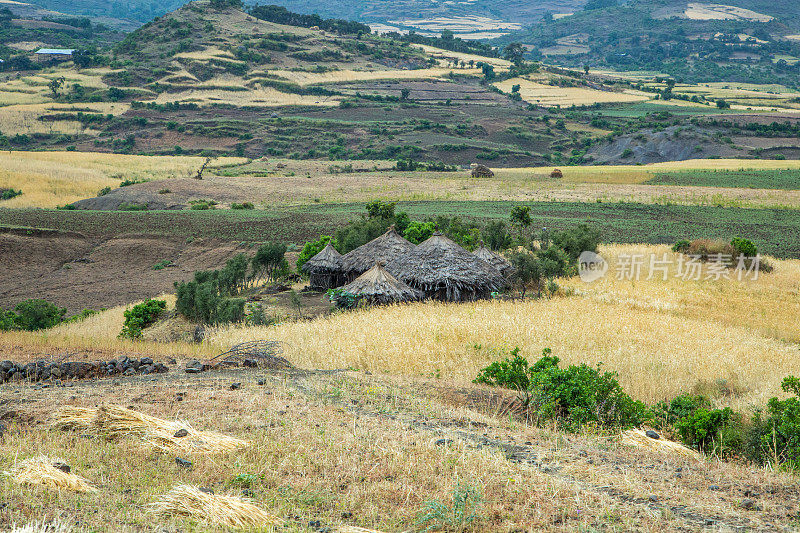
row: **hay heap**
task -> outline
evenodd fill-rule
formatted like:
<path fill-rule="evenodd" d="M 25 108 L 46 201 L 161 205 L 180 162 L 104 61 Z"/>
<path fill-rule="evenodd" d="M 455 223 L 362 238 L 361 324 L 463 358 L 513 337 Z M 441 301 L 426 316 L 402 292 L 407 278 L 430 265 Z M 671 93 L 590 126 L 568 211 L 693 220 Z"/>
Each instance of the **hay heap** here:
<path fill-rule="evenodd" d="M 273 531 L 276 526 L 282 523 L 280 519 L 256 506 L 248 500 L 233 496 L 217 495 L 204 491 L 197 487 L 189 485 L 178 485 L 151 505 L 152 510 L 159 514 L 165 515 L 193 517 L 208 523 L 228 528 L 245 529 L 255 529 Z"/>
<path fill-rule="evenodd" d="M 249 446 L 247 441 L 214 432 L 197 431 L 184 422 L 164 420 L 122 407 L 112 405 L 97 409 L 70 407 L 61 408 L 52 417 L 51 424 L 55 429 L 89 431 L 112 438 L 127 436 L 135 436 L 152 446 L 171 453 L 204 454 L 224 453 Z"/>
<path fill-rule="evenodd" d="M 68 523 L 59 519 L 56 519 L 49 523 L 45 520 L 29 523 L 22 526 L 13 525 L 12 528 L 11 533 L 71 533 L 73 530 L 72 526 Z"/>
<path fill-rule="evenodd" d="M 491 250 L 483 246 L 483 242 L 481 246 L 473 252 L 473 254 L 496 268 L 503 276 L 508 277 L 514 270 L 510 262 L 502 256 Z"/>
<path fill-rule="evenodd" d="M 490 178 L 494 177 L 494 172 L 490 169 L 484 165 L 478 164 L 472 169 L 471 174 L 471 178 Z"/>
<path fill-rule="evenodd" d="M 403 238 L 396 230 L 393 224 L 384 234 L 344 255 L 342 265 L 344 274 L 348 282 L 352 282 L 359 276 L 371 269 L 377 262 L 382 261 L 387 264 L 399 257 L 415 249 L 415 245 Z"/>
<path fill-rule="evenodd" d="M 339 286 L 344 282 L 344 278 L 342 270 L 342 256 L 329 242 L 325 248 L 302 265 L 302 270 L 309 275 L 309 288 L 313 290 L 325 290 Z"/>
<path fill-rule="evenodd" d="M 84 478 L 72 473 L 64 460 L 60 458 L 49 457 L 42 455 L 21 461 L 9 470 L 2 473 L 15 482 L 21 484 L 37 485 L 58 490 L 65 490 L 82 493 L 93 493 L 98 491 Z"/>
<path fill-rule="evenodd" d="M 636 429 L 624 431 L 621 435 L 621 443 L 627 445 L 645 449 L 659 453 L 669 455 L 676 455 L 700 461 L 703 459 L 700 453 L 685 446 L 679 443 L 663 439 L 664 438 L 656 439 L 648 437 L 645 430 Z"/>
<path fill-rule="evenodd" d="M 416 289 L 423 291 L 427 297 L 443 301 L 470 301 L 489 297 L 492 292 L 501 290 L 506 284 L 506 280 L 498 270 L 490 264 L 469 252 L 439 232 L 435 232 L 431 237 L 403 256 L 399 257 L 387 265 L 387 270 L 398 279 Z"/>
<path fill-rule="evenodd" d="M 414 301 L 422 298 L 422 292 L 412 288 L 398 280 L 386 271 L 382 262 L 378 262 L 374 266 L 351 283 L 342 287 L 342 290 L 359 297 L 359 301 L 372 305 L 383 305 L 392 303 Z"/>

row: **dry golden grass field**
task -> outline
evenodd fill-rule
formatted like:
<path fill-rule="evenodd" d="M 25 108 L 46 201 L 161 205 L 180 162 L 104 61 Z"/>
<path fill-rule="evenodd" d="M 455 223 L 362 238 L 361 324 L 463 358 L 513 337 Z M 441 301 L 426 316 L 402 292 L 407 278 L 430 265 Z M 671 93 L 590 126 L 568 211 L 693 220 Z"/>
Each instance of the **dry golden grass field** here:
<path fill-rule="evenodd" d="M 540 83 L 523 78 L 514 78 L 493 84 L 506 93 L 511 93 L 513 85 L 520 85 L 520 95 L 525 102 L 546 107 L 562 106 L 560 107 L 591 105 L 597 103 L 630 103 L 650 100 L 653 96 L 646 93 L 631 90 L 623 92 L 604 91 L 582 87 L 561 87 Z"/>
<path fill-rule="evenodd" d="M 189 177 L 194 175 L 205 160 L 199 157 L 141 156 L 95 153 L 63 152 L 25 152 L 10 151 L 0 153 L 0 187 L 23 189 L 23 195 L 3 202 L 3 207 L 56 207 L 82 199 L 95 196 L 104 187 L 118 187 L 123 179 L 154 180 L 175 177 Z M 245 161 L 237 158 L 220 158 L 209 166 L 222 165 Z"/>

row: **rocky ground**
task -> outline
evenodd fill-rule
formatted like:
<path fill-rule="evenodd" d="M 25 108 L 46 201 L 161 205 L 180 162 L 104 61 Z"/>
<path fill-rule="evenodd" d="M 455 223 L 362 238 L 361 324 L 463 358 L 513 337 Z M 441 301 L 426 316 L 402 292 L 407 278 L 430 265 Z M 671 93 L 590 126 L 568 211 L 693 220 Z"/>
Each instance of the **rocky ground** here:
<path fill-rule="evenodd" d="M 442 530 L 456 530 L 453 497 L 467 486 L 481 496 L 469 526 L 480 531 L 575 530 L 586 531 L 793 530 L 799 522 L 797 479 L 785 474 L 736 463 L 663 455 L 622 445 L 617 437 L 589 432 L 578 436 L 530 426 L 510 409 L 514 398 L 489 389 L 428 378 L 403 378 L 350 371 L 269 370 L 261 368 L 241 368 L 185 373 L 187 361 L 179 360 L 165 374 L 120 374 L 76 380 L 17 381 L 0 385 L 0 471 L 29 456 L 41 453 L 60 456 L 101 490 L 97 495 L 80 495 L 19 486 L 6 479 L 0 481 L 0 528 L 36 518 L 62 516 L 94 531 L 161 531 L 210 530 L 181 519 L 155 518 L 147 513 L 147 503 L 179 483 L 193 483 L 223 493 L 244 494 L 287 521 L 286 531 L 330 531 L 345 524 L 387 531 L 420 530 L 431 524 Z M 168 419 L 182 419 L 197 429 L 218 431 L 248 440 L 253 445 L 241 452 L 215 456 L 175 457 L 126 439 L 112 441 L 48 428 L 47 419 L 59 405 L 93 406 L 116 404 Z M 449 510 L 435 523 L 419 523 L 435 501 Z"/>

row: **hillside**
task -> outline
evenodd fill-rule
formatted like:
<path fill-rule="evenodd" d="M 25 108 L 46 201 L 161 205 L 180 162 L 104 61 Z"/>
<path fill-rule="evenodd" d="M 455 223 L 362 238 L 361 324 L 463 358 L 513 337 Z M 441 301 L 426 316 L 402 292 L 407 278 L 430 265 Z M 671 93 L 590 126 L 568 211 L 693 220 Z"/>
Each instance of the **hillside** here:
<path fill-rule="evenodd" d="M 800 58 L 800 42 L 793 37 L 800 31 L 800 10 L 795 3 L 777 2 L 773 3 L 740 1 L 724 5 L 671 1 L 666 4 L 649 0 L 637 0 L 627 4 L 580 11 L 558 19 L 549 19 L 501 39 L 501 43 L 519 41 L 527 45 L 533 55 L 558 64 L 575 67 L 609 68 L 626 71 L 648 71 L 665 73 L 688 82 L 738 81 L 756 83 L 784 83 L 796 87 Z"/>

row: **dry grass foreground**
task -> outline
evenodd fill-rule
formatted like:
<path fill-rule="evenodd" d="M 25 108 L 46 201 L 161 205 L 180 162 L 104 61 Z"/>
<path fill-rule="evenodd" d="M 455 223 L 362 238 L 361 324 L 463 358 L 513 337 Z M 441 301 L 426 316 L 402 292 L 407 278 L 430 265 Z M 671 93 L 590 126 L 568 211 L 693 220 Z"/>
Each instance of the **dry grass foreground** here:
<path fill-rule="evenodd" d="M 268 328 L 225 327 L 208 336 L 209 341 L 222 347 L 249 340 L 265 338 L 282 341 L 286 358 L 302 368 L 349 368 L 412 375 L 440 375 L 464 381 L 472 380 L 480 369 L 517 345 L 532 360 L 547 346 L 566 364 L 603 362 L 606 369 L 619 372 L 621 384 L 634 398 L 653 403 L 690 390 L 699 383 L 726 380 L 738 393 L 718 401 L 742 410 L 765 405 L 769 397 L 780 394 L 780 379 L 789 374 L 800 375 L 800 322 L 790 318 L 800 316 L 800 262 L 770 260 L 775 266 L 775 271 L 754 281 L 720 280 L 683 281 L 674 277 L 646 280 L 646 268 L 640 281 L 618 281 L 613 269 L 603 281 L 588 285 L 576 279 L 560 283 L 575 294 L 551 299 L 520 302 L 488 301 L 455 305 L 425 302 L 340 314 L 304 322 L 291 322 Z M 625 246 L 606 246 L 601 251 L 613 266 L 622 254 L 644 253 L 676 258 L 667 247 Z"/>
<path fill-rule="evenodd" d="M 480 497 L 470 531 L 594 530 L 663 531 L 697 530 L 710 525 L 721 530 L 767 527 L 767 523 L 789 526 L 797 515 L 798 494 L 794 477 L 761 469 L 626 446 L 617 437 L 565 435 L 526 426 L 504 415 L 495 417 L 497 406 L 488 389 L 455 387 L 443 380 L 406 379 L 352 372 L 322 373 L 233 370 L 196 376 L 175 373 L 149 378 L 122 378 L 120 386 L 109 380 L 76 383 L 72 388 L 39 389 L 20 383 L 25 402 L 18 396 L 3 407 L 17 412 L 6 419 L 7 429 L 0 443 L 0 470 L 9 470 L 18 459 L 56 453 L 97 488 L 98 494 L 81 494 L 0 480 L 5 507 L 0 512 L 0 527 L 61 517 L 90 531 L 227 531 L 208 509 L 232 503 L 225 512 L 239 512 L 241 503 L 252 503 L 262 514 L 255 520 L 266 527 L 274 516 L 288 523 L 281 531 L 308 532 L 311 521 L 340 532 L 353 525 L 389 532 L 424 529 L 416 519 L 439 503 L 444 509 L 436 530 L 460 531 L 458 515 L 453 509 L 453 492 L 467 487 Z M 128 405 L 153 417 L 185 419 L 194 427 L 247 439 L 253 446 L 229 454 L 191 456 L 192 468 L 177 466 L 174 455 L 142 446 L 128 438 L 110 439 L 48 427 L 46 416 L 60 406 L 87 407 L 105 403 Z M 244 496 L 246 500 L 207 500 L 192 490 L 191 502 L 173 488 L 185 485 L 202 488 L 219 496 Z M 752 511 L 741 507 L 745 494 L 758 494 Z M 243 383 L 234 391 L 229 384 L 234 381 Z M 179 497 L 178 505 L 165 505 Z M 251 508 L 244 516 L 257 516 Z"/>
<path fill-rule="evenodd" d="M 142 180 L 154 180 L 175 177 L 192 177 L 202 165 L 205 159 L 198 157 L 156 156 L 144 156 L 73 152 L 34 152 L 8 151 L 0 153 L 0 188 L 22 189 L 22 195 L 2 203 L 3 207 L 15 208 L 24 207 L 34 207 L 51 208 L 94 196 L 104 187 L 117 188 L 123 179 Z M 246 161 L 240 158 L 218 158 L 209 167 Z"/>

